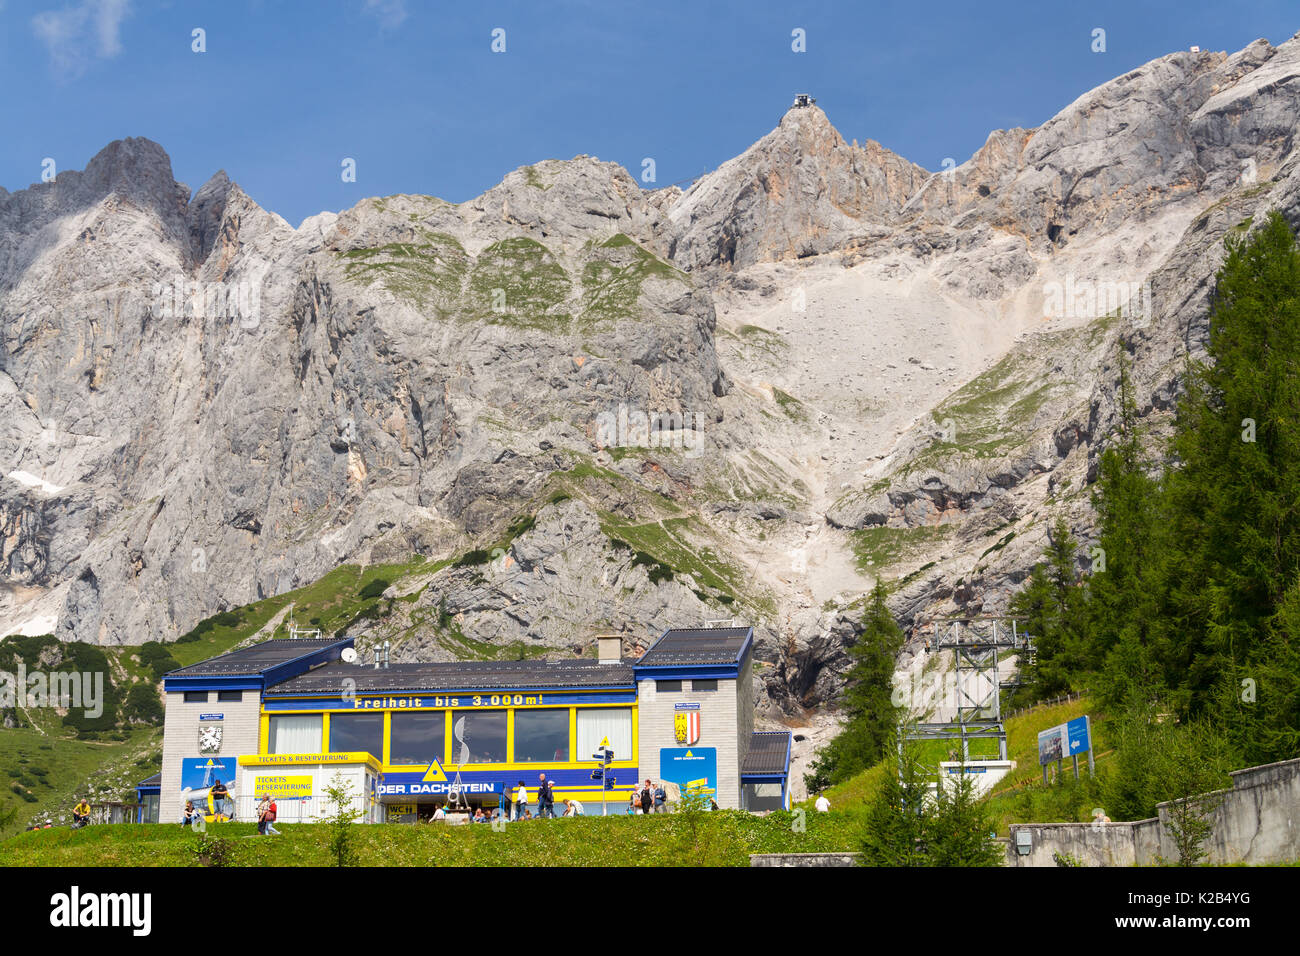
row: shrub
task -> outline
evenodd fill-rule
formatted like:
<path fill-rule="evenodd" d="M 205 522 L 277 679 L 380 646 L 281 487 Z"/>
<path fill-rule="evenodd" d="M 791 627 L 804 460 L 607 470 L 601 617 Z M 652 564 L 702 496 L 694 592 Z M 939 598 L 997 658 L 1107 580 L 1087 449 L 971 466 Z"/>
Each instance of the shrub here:
<path fill-rule="evenodd" d="M 380 597 L 388 587 L 390 582 L 382 578 L 378 578 L 365 585 L 358 593 L 360 598 L 363 600 Z"/>

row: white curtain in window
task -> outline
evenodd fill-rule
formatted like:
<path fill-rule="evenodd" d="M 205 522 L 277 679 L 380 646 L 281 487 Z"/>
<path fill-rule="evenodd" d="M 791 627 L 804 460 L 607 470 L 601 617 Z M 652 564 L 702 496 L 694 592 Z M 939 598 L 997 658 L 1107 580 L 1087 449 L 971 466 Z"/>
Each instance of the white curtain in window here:
<path fill-rule="evenodd" d="M 322 744 L 322 717 L 318 715 L 294 715 L 274 716 L 270 718 L 269 752 L 275 754 L 320 753 Z"/>
<path fill-rule="evenodd" d="M 589 761 L 606 736 L 614 752 L 614 760 L 626 760 L 632 758 L 632 713 L 630 708 L 579 708 L 577 712 L 577 752 L 574 756 L 581 761 Z"/>

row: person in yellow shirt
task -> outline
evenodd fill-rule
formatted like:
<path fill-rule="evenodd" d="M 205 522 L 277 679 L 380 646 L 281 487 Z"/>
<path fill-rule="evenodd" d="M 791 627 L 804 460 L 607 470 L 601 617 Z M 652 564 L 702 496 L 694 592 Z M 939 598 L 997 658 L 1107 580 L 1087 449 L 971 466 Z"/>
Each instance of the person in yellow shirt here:
<path fill-rule="evenodd" d="M 89 823 L 91 808 L 84 796 L 76 805 L 73 809 L 73 829 L 83 827 Z"/>

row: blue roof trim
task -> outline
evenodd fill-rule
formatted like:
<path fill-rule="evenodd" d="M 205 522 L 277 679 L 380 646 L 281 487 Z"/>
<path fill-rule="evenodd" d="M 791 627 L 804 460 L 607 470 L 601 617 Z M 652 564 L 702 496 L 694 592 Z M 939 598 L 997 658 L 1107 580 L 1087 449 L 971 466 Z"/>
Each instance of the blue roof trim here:
<path fill-rule="evenodd" d="M 679 665 L 634 666 L 634 673 L 637 680 L 652 679 L 678 680 L 683 679 L 736 679 L 739 674 L 739 665 L 712 665 L 685 664 Z"/>
<path fill-rule="evenodd" d="M 260 677 L 239 676 L 237 677 L 182 677 L 164 678 L 164 690 L 169 692 L 209 690 L 261 690 L 263 685 Z"/>

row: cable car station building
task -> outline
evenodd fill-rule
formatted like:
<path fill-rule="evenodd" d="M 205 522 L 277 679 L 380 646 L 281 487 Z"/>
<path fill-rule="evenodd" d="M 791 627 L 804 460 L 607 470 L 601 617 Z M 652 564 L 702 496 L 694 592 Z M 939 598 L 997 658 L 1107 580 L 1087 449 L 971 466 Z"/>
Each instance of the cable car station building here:
<path fill-rule="evenodd" d="M 252 820 L 257 799 L 264 793 L 276 800 L 281 821 L 314 820 L 329 815 L 324 789 L 339 775 L 348 786 L 365 821 L 425 819 L 454 792 L 460 802 L 492 809 L 523 780 L 535 812 L 539 773 L 551 780 L 557 805 L 566 798 L 581 800 L 587 815 L 601 813 L 602 781 L 591 779 L 600 747 L 611 747 L 609 812 L 624 813 L 631 791 L 647 778 L 668 784 L 669 793 L 703 782 L 721 808 L 788 809 L 791 733 L 754 731 L 751 627 L 668 629 L 637 660 L 622 659 L 619 638 L 600 638 L 597 659 L 381 664 L 350 663 L 352 639 L 277 639 L 235 651 L 171 672 L 163 678 L 166 698 L 159 820 L 179 823 L 187 798 L 199 805 L 218 778 L 230 791 L 237 819 Z"/>

